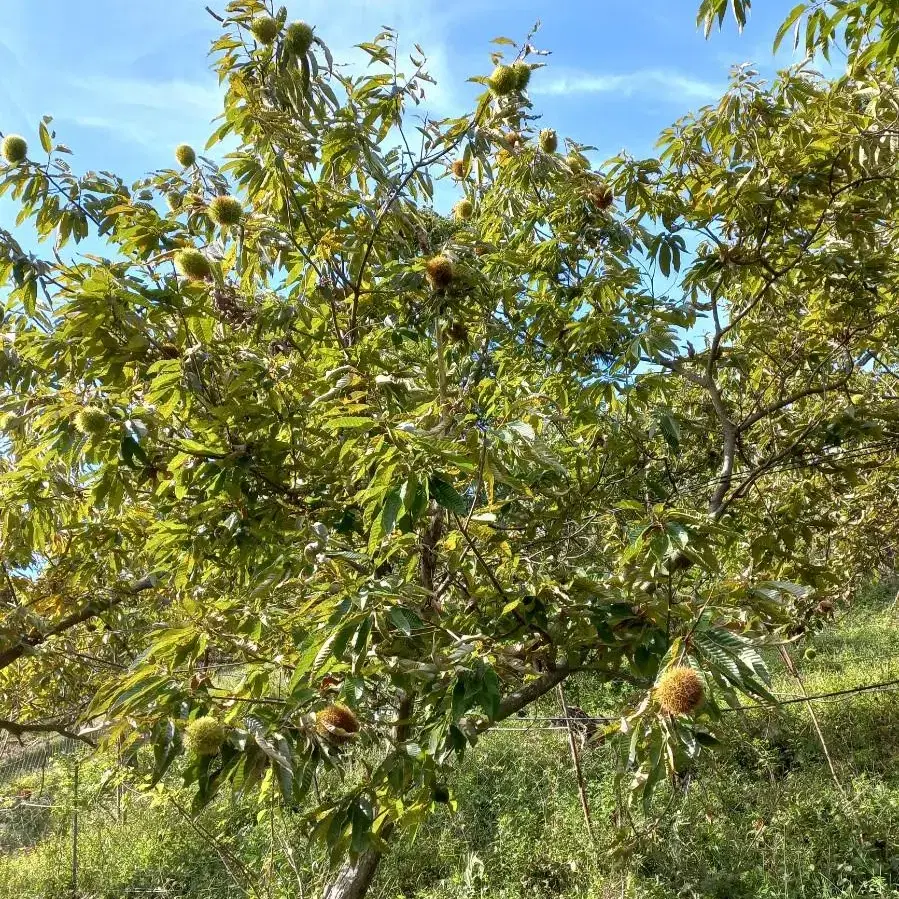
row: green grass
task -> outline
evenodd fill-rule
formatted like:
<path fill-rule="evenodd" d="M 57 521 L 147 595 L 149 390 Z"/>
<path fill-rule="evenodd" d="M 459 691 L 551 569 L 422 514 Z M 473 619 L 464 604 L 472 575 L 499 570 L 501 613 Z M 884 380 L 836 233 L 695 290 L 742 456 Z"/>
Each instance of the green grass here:
<path fill-rule="evenodd" d="M 564 735 L 542 729 L 497 731 L 481 742 L 451 781 L 459 812 L 439 811 L 415 834 L 400 842 L 382 866 L 373 899 L 460 899 L 520 897 L 579 899 L 783 899 L 899 897 L 899 692 L 884 692 L 813 704 L 840 786 L 835 783 L 805 704 L 799 703 L 771 712 L 727 715 L 722 749 L 704 756 L 684 784 L 663 789 L 655 800 L 657 820 L 631 820 L 621 813 L 613 782 L 613 750 L 601 746 L 585 752 L 583 762 L 596 840 L 587 836 Z M 233 801 L 223 801 L 202 815 L 199 826 L 216 837 L 215 847 L 163 799 L 127 801 L 120 821 L 111 794 L 96 790 L 103 777 L 103 761 L 83 767 L 79 877 L 81 895 L 105 899 L 125 896 L 218 897 L 243 895 L 229 869 L 255 882 L 261 899 L 316 895 L 327 870 L 319 854 L 304 846 L 289 816 L 256 811 Z M 44 779 L 43 791 L 60 809 L 10 809 L 0 797 L 0 899 L 61 899 L 71 894 L 71 768 L 61 764 Z M 791 650 L 810 695 L 899 678 L 899 611 L 892 604 L 894 586 L 869 592 L 834 628 L 813 638 L 815 659 L 803 658 L 809 642 Z M 568 700 L 596 714 L 614 710 L 621 694 L 584 678 L 567 685 Z M 798 686 L 772 653 L 776 692 L 795 696 Z M 535 715 L 558 714 L 547 699 Z M 0 789 L 8 797 L 27 783 L 21 781 Z M 292 859 L 283 851 L 286 844 L 296 847 Z M 33 789 L 40 774 L 26 778 Z"/>

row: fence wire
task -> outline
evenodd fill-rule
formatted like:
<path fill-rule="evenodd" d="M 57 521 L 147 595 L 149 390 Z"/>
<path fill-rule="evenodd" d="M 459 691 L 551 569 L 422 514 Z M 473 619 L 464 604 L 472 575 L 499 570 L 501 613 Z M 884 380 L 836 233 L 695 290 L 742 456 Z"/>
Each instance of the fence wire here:
<path fill-rule="evenodd" d="M 85 790 L 79 775 L 91 749 L 82 742 L 61 736 L 29 737 L 21 741 L 8 735 L 0 736 L 0 883 L 4 882 L 4 866 L 16 853 L 29 852 L 52 833 L 60 848 L 54 860 L 70 883 L 72 897 L 78 897 L 83 860 L 101 855 L 114 841 L 110 835 L 115 829 L 128 826 L 128 810 L 153 801 L 147 795 L 126 787 L 100 793 L 95 789 Z M 593 715 L 578 717 L 528 715 L 494 726 L 486 736 L 490 743 L 489 762 L 469 777 L 470 785 L 487 795 L 495 786 L 496 773 L 506 767 L 520 765 L 523 740 L 566 735 L 570 724 L 576 730 L 617 720 L 617 716 Z M 768 710 L 797 703 L 851 702 L 861 697 L 899 692 L 899 678 L 804 697 L 780 692 L 777 704 L 746 706 L 722 711 L 742 712 Z M 558 791 L 575 790 L 564 741 L 559 740 L 559 766 L 535 773 L 548 815 Z M 117 889 L 117 895 L 140 897 L 155 896 L 176 899 L 184 894 L 169 882 L 166 870 L 149 866 L 144 872 L 144 883 Z M 274 811 L 272 822 L 272 852 L 286 859 L 291 851 L 282 814 L 276 839 Z M 230 869 L 227 853 L 222 860 L 236 890 L 253 899 L 270 899 Z M 882 663 L 882 672 L 899 657 L 849 653 L 839 661 L 874 660 Z M 191 891 L 192 899 L 220 899 L 221 891 Z M 41 899 L 42 893 L 17 892 L 20 899 Z M 297 860 L 290 856 L 288 868 L 300 879 Z M 206 835 L 218 853 L 222 851 L 211 834 Z"/>

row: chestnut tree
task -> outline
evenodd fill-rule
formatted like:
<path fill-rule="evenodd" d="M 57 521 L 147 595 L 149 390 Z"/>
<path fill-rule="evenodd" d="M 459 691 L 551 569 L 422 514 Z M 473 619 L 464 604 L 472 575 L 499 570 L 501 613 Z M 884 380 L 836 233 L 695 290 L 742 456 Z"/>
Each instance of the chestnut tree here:
<path fill-rule="evenodd" d="M 871 567 L 872 552 L 894 547 L 899 193 L 894 170 L 899 89 L 874 60 L 831 82 L 800 65 L 768 85 L 743 68 L 721 100 L 665 131 L 657 158 L 617 157 L 594 170 L 585 147 L 554 132 L 527 93 L 545 63 L 532 34 L 522 44 L 499 38 L 470 114 L 435 122 L 422 111 L 430 79 L 422 52 L 402 60 L 390 29 L 360 46 L 372 62 L 365 71 L 336 66 L 319 31 L 260 0 L 234 0 L 215 23 L 214 62 L 223 86 L 223 111 L 204 151 L 184 145 L 134 186 L 107 172 L 77 172 L 47 118 L 28 139 L 6 136 L 0 190 L 21 206 L 16 231 L 0 230 L 0 279 L 5 285 L 0 383 L 0 556 L 0 726 L 17 734 L 96 725 L 127 754 L 134 778 L 149 786 L 178 770 L 202 807 L 221 791 L 274 788 L 336 861 L 327 897 L 362 897 L 391 838 L 449 800 L 445 772 L 497 722 L 528 707 L 573 674 L 634 684 L 641 698 L 602 734 L 621 747 L 620 778 L 648 809 L 654 786 L 713 740 L 723 707 L 771 699 L 759 647 L 813 629 Z M 309 789 L 318 771 L 348 771 L 319 794 Z M 438 181 L 455 193 L 453 210 L 432 203 Z"/>

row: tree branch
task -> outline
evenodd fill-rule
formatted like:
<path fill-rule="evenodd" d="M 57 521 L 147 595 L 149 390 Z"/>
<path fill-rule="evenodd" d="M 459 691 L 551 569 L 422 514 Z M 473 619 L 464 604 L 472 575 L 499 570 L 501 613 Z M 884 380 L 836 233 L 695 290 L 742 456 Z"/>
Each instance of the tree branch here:
<path fill-rule="evenodd" d="M 542 674 L 537 678 L 527 683 L 517 690 L 504 697 L 500 702 L 498 711 L 493 721 L 481 720 L 473 726 L 476 733 L 482 733 L 490 729 L 493 724 L 509 717 L 550 691 L 567 678 L 575 669 L 566 662 L 562 662 L 555 668 Z"/>
<path fill-rule="evenodd" d="M 791 444 L 781 451 L 770 456 L 756 467 L 740 484 L 732 494 L 724 500 L 724 494 L 714 513 L 714 519 L 720 519 L 729 506 L 746 494 L 751 486 L 768 471 L 790 455 L 819 423 L 816 419 L 806 427 L 802 431 Z"/>
<path fill-rule="evenodd" d="M 723 444 L 723 460 L 719 475 L 718 483 L 709 501 L 709 512 L 717 519 L 723 514 L 724 506 L 724 499 L 731 487 L 734 467 L 738 430 L 726 416 L 722 422 Z"/>
<path fill-rule="evenodd" d="M 23 723 L 0 719 L 0 730 L 5 730 L 20 740 L 24 733 L 55 733 L 70 739 L 81 741 L 95 748 L 97 744 L 88 736 L 69 730 L 63 722 L 49 722 L 41 724 Z"/>
<path fill-rule="evenodd" d="M 347 330 L 347 335 L 351 344 L 355 342 L 355 334 L 358 312 L 358 304 L 368 262 L 385 217 L 417 172 L 437 162 L 442 158 L 456 149 L 465 137 L 467 131 L 463 131 L 461 135 L 451 144 L 445 146 L 430 156 L 421 157 L 418 162 L 412 165 L 409 171 L 394 188 L 387 197 L 378 213 L 360 265 L 359 273 L 353 288 L 353 298 L 349 326 Z M 477 116 L 472 123 L 477 124 Z"/>
<path fill-rule="evenodd" d="M 65 617 L 45 631 L 34 630 L 20 638 L 18 642 L 0 650 L 0 671 L 12 664 L 32 649 L 44 643 L 53 636 L 59 635 L 117 605 L 129 597 L 156 587 L 159 579 L 154 575 L 149 575 L 124 586 L 124 590 L 106 602 L 93 602 L 88 604 L 84 608 Z"/>
<path fill-rule="evenodd" d="M 824 394 L 834 390 L 840 390 L 847 386 L 849 379 L 848 374 L 847 377 L 839 381 L 807 388 L 776 401 L 748 416 L 739 424 L 737 429 L 741 432 L 747 429 L 762 419 L 806 397 Z"/>

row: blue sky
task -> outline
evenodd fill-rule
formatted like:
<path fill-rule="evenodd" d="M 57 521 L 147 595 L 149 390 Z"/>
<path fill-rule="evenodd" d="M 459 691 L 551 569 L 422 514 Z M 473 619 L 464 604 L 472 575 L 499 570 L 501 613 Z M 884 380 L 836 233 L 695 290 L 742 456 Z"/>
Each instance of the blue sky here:
<path fill-rule="evenodd" d="M 427 51 L 438 83 L 427 102 L 436 114 L 462 113 L 477 89 L 465 80 L 470 75 L 490 72 L 491 38 L 501 34 L 520 40 L 538 18 L 543 22 L 536 43 L 551 52 L 549 68 L 536 74 L 531 83 L 534 104 L 558 133 L 598 147 L 597 160 L 625 148 L 638 155 L 650 153 L 659 130 L 687 111 L 714 100 L 724 89 L 731 64 L 752 61 L 771 70 L 771 38 L 795 0 L 767 0 L 758 4 L 745 33 L 740 36 L 732 24 L 706 42 L 695 26 L 695 0 L 339 0 L 308 0 L 288 5 L 290 17 L 309 20 L 339 60 L 354 59 L 353 44 L 371 38 L 384 24 L 396 27 L 406 48 L 416 41 Z M 205 0 L 29 0 L 1 0 L 5 23 L 0 38 L 0 131 L 19 133 L 35 144 L 37 122 L 43 113 L 53 114 L 58 137 L 75 151 L 74 168 L 111 169 L 132 180 L 150 169 L 172 166 L 172 148 L 183 140 L 202 148 L 219 105 L 219 87 L 208 69 L 207 47 L 221 27 L 204 11 Z M 213 9 L 225 0 L 211 0 Z"/>

